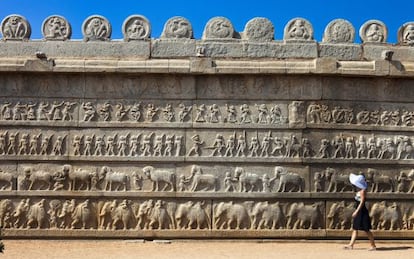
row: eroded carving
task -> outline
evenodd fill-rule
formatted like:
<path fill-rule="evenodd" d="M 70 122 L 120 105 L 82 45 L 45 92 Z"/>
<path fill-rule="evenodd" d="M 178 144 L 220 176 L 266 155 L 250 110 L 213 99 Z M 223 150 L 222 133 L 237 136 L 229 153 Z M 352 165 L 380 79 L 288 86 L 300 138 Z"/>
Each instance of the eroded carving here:
<path fill-rule="evenodd" d="M 43 37 L 47 40 L 66 40 L 70 39 L 72 31 L 71 30 L 71 26 L 70 24 L 64 17 L 56 15 L 52 15 L 45 19 L 42 25 L 42 31 Z"/>
<path fill-rule="evenodd" d="M 246 25 L 244 31 L 244 36 L 247 40 L 254 41 L 265 42 L 272 41 L 274 36 L 274 27 L 272 23 L 269 19 L 261 17 L 257 17 L 259 18 L 254 18 L 249 21 Z"/>
<path fill-rule="evenodd" d="M 82 27 L 82 32 L 84 37 L 84 41 L 105 41 L 110 40 L 110 38 L 112 31 L 111 25 L 107 19 L 105 17 L 97 15 L 94 15 L 89 17 L 83 22 Z"/>
<path fill-rule="evenodd" d="M 161 38 L 174 39 L 192 39 L 193 37 L 193 31 L 191 23 L 185 18 L 183 17 L 178 16 L 170 18 L 166 23 L 165 23 L 163 31 L 161 35 Z"/>
<path fill-rule="evenodd" d="M 328 24 L 325 30 L 323 38 L 323 42 L 334 43 L 353 43 L 354 41 L 355 34 L 355 30 L 353 26 L 349 21 L 342 19 L 335 19 Z"/>
<path fill-rule="evenodd" d="M 20 41 L 29 39 L 31 34 L 31 28 L 29 23 L 26 19 L 25 17 L 18 15 L 13 14 L 8 16 L 4 18 L 1 24 L 1 31 L 4 40 L 20 40 Z"/>
<path fill-rule="evenodd" d="M 230 39 L 234 38 L 235 31 L 234 30 L 232 23 L 227 18 L 223 17 L 214 17 L 209 20 L 206 25 L 203 34 L 202 39 Z"/>

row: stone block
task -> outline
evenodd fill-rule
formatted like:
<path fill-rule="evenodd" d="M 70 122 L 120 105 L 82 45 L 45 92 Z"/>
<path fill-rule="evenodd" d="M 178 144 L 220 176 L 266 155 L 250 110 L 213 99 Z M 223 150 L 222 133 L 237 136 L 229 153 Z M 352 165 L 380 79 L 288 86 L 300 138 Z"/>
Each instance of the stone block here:
<path fill-rule="evenodd" d="M 334 58 L 338 60 L 360 60 L 362 55 L 362 49 L 360 45 L 358 44 L 347 44 L 343 43 L 341 44 L 323 43 L 319 43 L 318 47 L 319 49 L 319 57 L 323 57 Z"/>
<path fill-rule="evenodd" d="M 156 58 L 167 58 L 188 57 L 196 57 L 196 41 L 192 39 L 156 39 L 152 40 L 151 47 L 151 57 Z"/>
<path fill-rule="evenodd" d="M 234 39 L 230 39 L 228 40 L 209 40 L 197 41 L 197 51 L 199 56 L 212 57 L 218 58 L 222 57 L 233 58 L 240 58 L 246 56 L 245 51 L 243 47 L 242 41 Z"/>

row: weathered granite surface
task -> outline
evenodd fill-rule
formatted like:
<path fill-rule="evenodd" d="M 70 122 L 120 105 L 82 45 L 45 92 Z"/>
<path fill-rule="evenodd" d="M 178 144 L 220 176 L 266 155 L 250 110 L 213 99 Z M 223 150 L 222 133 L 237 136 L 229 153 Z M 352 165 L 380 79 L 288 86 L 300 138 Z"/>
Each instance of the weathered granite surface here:
<path fill-rule="evenodd" d="M 0 223 L 7 237 L 196 238 L 204 237 L 223 238 L 330 238 L 343 237 L 350 228 L 354 190 L 348 179 L 349 173 L 364 173 L 368 182 L 368 205 L 377 237 L 414 238 L 414 107 L 413 103 L 414 61 L 412 23 L 403 24 L 398 45 L 386 44 L 387 31 L 383 22 L 370 20 L 360 28 L 361 44 L 354 44 L 355 30 L 347 20 L 337 19 L 327 25 L 322 43 L 314 41 L 312 24 L 302 18 L 292 19 L 285 27 L 283 41 L 273 39 L 274 28 L 266 18 L 255 18 L 247 24 L 244 32 L 236 32 L 228 18 L 216 17 L 208 21 L 202 40 L 194 39 L 191 23 L 181 16 L 168 19 L 160 39 L 150 39 L 151 26 L 145 17 L 138 15 L 129 16 L 122 29 L 125 37 L 123 41 L 110 40 L 111 25 L 103 16 L 95 15 L 84 21 L 84 41 L 70 40 L 70 24 L 61 16 L 48 17 L 42 27 L 45 40 L 30 40 L 30 27 L 25 18 L 13 14 L 3 20 L 1 27 L 4 41 L 0 42 Z"/>

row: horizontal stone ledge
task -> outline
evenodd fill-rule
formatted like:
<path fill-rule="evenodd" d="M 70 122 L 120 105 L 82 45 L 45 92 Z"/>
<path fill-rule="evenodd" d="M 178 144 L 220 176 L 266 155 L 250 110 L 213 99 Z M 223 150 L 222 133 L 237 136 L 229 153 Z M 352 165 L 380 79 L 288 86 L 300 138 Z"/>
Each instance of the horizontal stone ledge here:
<path fill-rule="evenodd" d="M 134 229 L 124 230 L 120 229 L 114 230 L 78 229 L 2 229 L 4 239 L 23 238 L 32 238 L 37 237 L 46 238 L 98 238 L 143 239 L 157 239 L 161 238 L 166 239 L 201 238 L 215 238 L 219 239 L 228 238 L 250 238 L 254 239 L 261 238 L 305 238 L 309 239 L 332 238 L 349 238 L 350 233 L 350 229 L 339 230 L 335 229 L 283 229 L 241 230 L 227 230 L 207 229 L 195 230 L 197 229 L 181 230 L 140 230 Z M 372 230 L 376 239 L 414 239 L 414 231 L 410 230 Z"/>
<path fill-rule="evenodd" d="M 215 192 L 211 191 L 179 192 L 157 192 L 133 190 L 123 191 L 58 191 L 36 190 L 29 191 L 19 190 L 13 191 L 0 191 L 0 199 L 9 198 L 43 197 L 52 198 L 97 198 L 144 199 L 152 198 L 167 199 L 202 199 L 211 201 L 234 200 L 285 200 L 306 199 L 320 201 L 325 201 L 352 200 L 354 196 L 354 192 L 343 192 L 339 193 L 329 192 L 271 192 L 267 193 L 261 192 Z M 376 193 L 368 192 L 367 196 L 370 201 L 377 200 L 390 200 L 411 201 L 414 197 L 414 193 Z"/>
<path fill-rule="evenodd" d="M 0 58 L 0 72 L 36 72 L 87 73 L 146 73 L 179 74 L 313 74 L 336 75 L 377 76 L 410 77 L 414 75 L 414 62 L 410 61 L 383 61 L 379 60 L 373 61 L 340 61 L 330 58 L 316 58 L 309 60 L 246 60 L 238 59 L 228 60 L 207 58 L 208 62 L 200 62 L 203 58 L 179 59 L 170 59 L 122 60 L 111 58 L 101 59 L 97 58 L 67 59 L 63 58 L 45 59 L 45 60 L 33 58 L 15 57 L 17 58 Z"/>

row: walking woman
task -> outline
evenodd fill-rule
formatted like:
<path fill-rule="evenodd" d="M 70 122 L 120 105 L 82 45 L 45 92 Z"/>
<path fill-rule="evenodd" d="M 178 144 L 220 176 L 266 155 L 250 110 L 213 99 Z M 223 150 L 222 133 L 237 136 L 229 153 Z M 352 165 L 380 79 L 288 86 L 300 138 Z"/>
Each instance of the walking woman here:
<path fill-rule="evenodd" d="M 344 246 L 344 249 L 353 249 L 354 244 L 358 236 L 358 231 L 360 230 L 365 231 L 368 237 L 370 242 L 370 246 L 369 251 L 375 251 L 376 247 L 373 235 L 371 231 L 372 225 L 371 227 L 371 222 L 368 211 L 365 204 L 366 198 L 366 193 L 367 185 L 364 175 L 358 175 L 351 173 L 349 177 L 351 184 L 355 186 L 358 190 L 355 197 L 355 210 L 352 215 L 353 219 L 353 227 L 352 225 L 353 230 L 352 234 L 351 239 L 348 245 Z"/>

